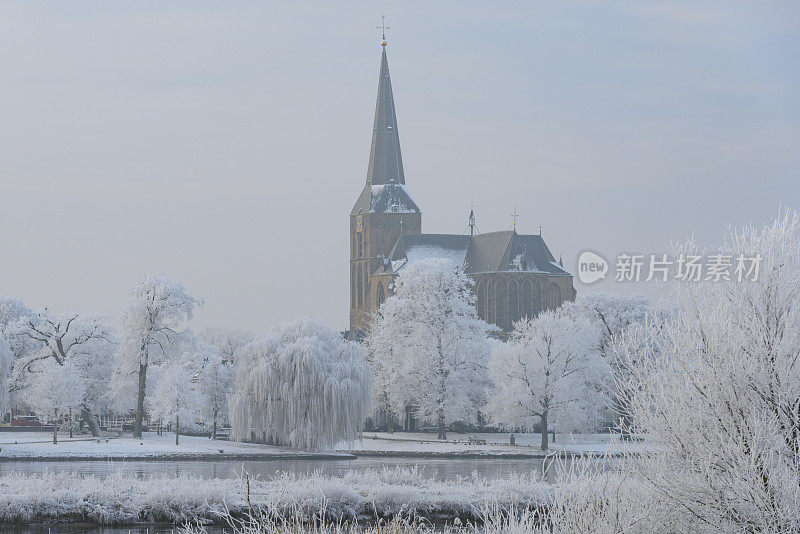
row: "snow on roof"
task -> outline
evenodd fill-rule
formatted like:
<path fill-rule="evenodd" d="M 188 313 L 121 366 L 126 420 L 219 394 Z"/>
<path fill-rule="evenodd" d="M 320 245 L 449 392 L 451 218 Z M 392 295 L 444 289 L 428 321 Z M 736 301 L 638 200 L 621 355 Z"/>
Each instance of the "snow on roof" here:
<path fill-rule="evenodd" d="M 452 261 L 460 267 L 463 267 L 466 254 L 466 248 L 462 249 L 450 249 L 434 246 L 417 246 L 406 249 L 406 256 L 409 264 L 419 260 L 431 258 L 448 259 Z"/>
<path fill-rule="evenodd" d="M 569 274 L 563 267 L 562 265 L 555 261 L 551 261 L 550 264 L 560 271 L 560 273 L 552 273 L 555 274 Z"/>
<path fill-rule="evenodd" d="M 418 234 L 416 235 L 402 235 L 398 243 L 400 249 L 392 252 L 392 268 L 396 272 L 405 265 L 423 259 L 432 258 L 449 259 L 459 266 L 464 268 L 470 236 L 442 234 Z"/>
<path fill-rule="evenodd" d="M 370 212 L 375 213 L 418 213 L 420 210 L 405 185 L 396 183 L 388 183 L 390 184 L 374 185 L 371 186 L 371 191 Z"/>

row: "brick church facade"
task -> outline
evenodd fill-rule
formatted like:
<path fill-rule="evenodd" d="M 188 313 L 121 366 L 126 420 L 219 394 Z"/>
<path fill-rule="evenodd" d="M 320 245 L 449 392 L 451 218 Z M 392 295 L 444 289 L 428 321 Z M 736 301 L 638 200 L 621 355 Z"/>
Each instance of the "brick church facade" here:
<path fill-rule="evenodd" d="M 477 312 L 482 319 L 508 332 L 514 322 L 525 316 L 533 317 L 543 310 L 556 308 L 565 300 L 574 300 L 575 294 L 572 277 L 555 258 L 540 235 L 521 235 L 514 230 L 475 234 L 422 234 L 422 212 L 406 187 L 390 77 L 385 45 L 383 40 L 377 100 L 366 184 L 350 213 L 350 336 L 358 338 L 368 329 L 370 318 L 393 289 L 393 279 L 401 273 L 404 266 L 423 258 L 440 257 L 453 259 L 475 282 Z"/>

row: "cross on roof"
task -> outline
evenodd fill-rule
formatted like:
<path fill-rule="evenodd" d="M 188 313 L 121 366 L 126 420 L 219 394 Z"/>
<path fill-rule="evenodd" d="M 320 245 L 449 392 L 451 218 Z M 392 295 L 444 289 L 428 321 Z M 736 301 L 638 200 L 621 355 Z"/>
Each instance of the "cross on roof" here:
<path fill-rule="evenodd" d="M 386 42 L 385 31 L 391 27 L 385 25 L 385 17 L 382 13 L 381 16 L 381 22 L 380 26 L 376 26 L 376 29 L 380 29 L 382 32 L 382 39 L 381 44 L 384 48 L 386 46 Z"/>

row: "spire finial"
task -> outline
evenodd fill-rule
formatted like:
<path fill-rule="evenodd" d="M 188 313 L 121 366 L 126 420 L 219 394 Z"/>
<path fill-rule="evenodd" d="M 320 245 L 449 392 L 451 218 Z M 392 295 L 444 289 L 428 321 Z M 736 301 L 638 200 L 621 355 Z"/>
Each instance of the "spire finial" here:
<path fill-rule="evenodd" d="M 472 203 L 470 206 L 470 212 L 468 221 L 468 225 L 470 234 L 470 236 L 474 236 L 476 228 L 476 219 L 474 213 L 474 207 Z"/>
<path fill-rule="evenodd" d="M 516 231 L 517 223 L 519 215 L 516 205 L 513 212 L 511 216 L 513 220 L 513 230 Z"/>
<path fill-rule="evenodd" d="M 380 43 L 384 50 L 387 44 L 387 43 L 385 35 L 385 31 L 391 27 L 385 25 L 385 15 L 381 13 L 381 22 L 380 26 L 377 26 L 376 29 L 380 29 L 382 32 L 382 38 Z"/>

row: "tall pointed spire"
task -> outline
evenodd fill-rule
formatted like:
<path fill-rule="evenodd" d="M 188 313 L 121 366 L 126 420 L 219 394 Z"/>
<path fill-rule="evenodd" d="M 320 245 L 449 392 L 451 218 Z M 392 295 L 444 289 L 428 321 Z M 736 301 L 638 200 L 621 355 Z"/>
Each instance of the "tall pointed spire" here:
<path fill-rule="evenodd" d="M 381 41 L 382 51 L 378 91 L 367 179 L 367 185 L 381 185 L 393 182 L 401 184 L 405 184 L 395 109 L 386 51 L 386 43 L 385 39 Z"/>

